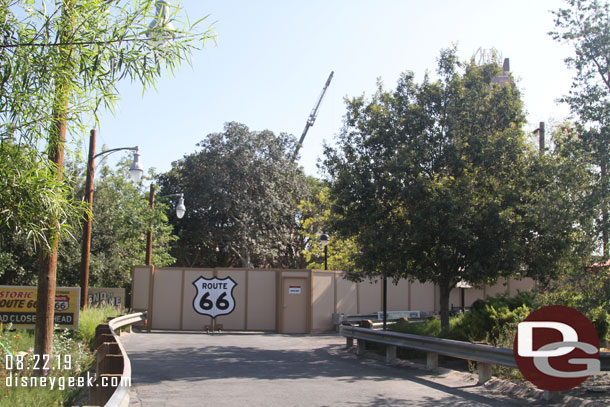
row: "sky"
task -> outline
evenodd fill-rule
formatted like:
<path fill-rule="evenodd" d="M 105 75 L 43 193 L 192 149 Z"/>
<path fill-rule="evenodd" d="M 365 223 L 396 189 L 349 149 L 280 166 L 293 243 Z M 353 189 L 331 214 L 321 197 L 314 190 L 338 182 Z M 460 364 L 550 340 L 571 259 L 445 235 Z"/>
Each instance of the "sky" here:
<path fill-rule="evenodd" d="M 497 49 L 503 58 L 510 58 L 510 68 L 522 93 L 528 120 L 526 130 L 533 131 L 541 121 L 556 123 L 568 118 L 568 107 L 557 103 L 557 99 L 569 91 L 573 74 L 563 61 L 574 52 L 569 45 L 557 43 L 547 33 L 554 28 L 552 11 L 567 6 L 561 0 L 425 0 L 310 0 L 306 1 L 236 0 L 183 0 L 181 13 L 187 13 L 191 22 L 208 15 L 203 24 L 212 24 L 218 39 L 193 54 L 191 66 L 184 64 L 173 76 L 165 75 L 157 83 L 157 87 L 142 94 L 142 85 L 126 81 L 119 85 L 121 100 L 115 114 L 104 113 L 98 125 L 97 150 L 139 145 L 144 168 L 154 167 L 157 173 L 169 171 L 172 162 L 196 151 L 198 143 L 211 133 L 222 132 L 226 122 L 236 121 L 245 124 L 252 130 L 268 130 L 293 134 L 298 139 L 331 71 L 334 77 L 322 102 L 315 125 L 309 129 L 300 153 L 300 164 L 308 175 L 320 176 L 316 164 L 323 155 L 323 143 L 331 144 L 341 128 L 345 109 L 344 98 L 364 95 L 368 97 L 376 90 L 378 78 L 388 90 L 395 88 L 400 73 L 412 71 L 419 82 L 427 72 L 434 76 L 440 50 L 456 44 L 461 60 L 469 60 L 480 49 Z M 88 149 L 88 137 L 83 137 L 83 150 Z"/>

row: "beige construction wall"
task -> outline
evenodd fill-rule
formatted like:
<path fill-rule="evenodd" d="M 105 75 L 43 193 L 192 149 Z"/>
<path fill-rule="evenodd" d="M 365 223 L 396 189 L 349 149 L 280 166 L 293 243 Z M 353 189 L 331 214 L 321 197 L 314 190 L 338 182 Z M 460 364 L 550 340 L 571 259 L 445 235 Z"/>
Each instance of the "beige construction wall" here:
<path fill-rule="evenodd" d="M 149 305 L 149 299 L 150 281 L 152 266 L 137 266 L 133 268 L 132 277 L 131 308 L 135 311 L 144 311 L 148 309 Z"/>
<path fill-rule="evenodd" d="M 436 298 L 437 298 L 435 285 L 429 284 L 424 284 L 416 281 L 410 283 L 410 293 L 411 293 L 409 310 L 428 312 L 435 312 Z"/>
<path fill-rule="evenodd" d="M 312 326 L 311 330 L 314 332 L 328 331 L 333 329 L 332 316 L 336 309 L 336 273 L 313 272 L 312 287 Z"/>
<path fill-rule="evenodd" d="M 364 282 L 358 283 L 358 313 L 360 314 L 376 312 L 381 310 L 382 304 L 382 285 L 381 280 L 376 280 L 372 282 Z"/>
<path fill-rule="evenodd" d="M 276 316 L 277 300 L 277 288 L 276 283 L 278 274 L 274 271 L 258 270 L 250 270 L 247 275 L 248 279 L 247 288 L 247 317 L 246 330 L 265 331 L 272 331 L 276 330 L 277 322 Z"/>
<path fill-rule="evenodd" d="M 336 312 L 348 315 L 358 313 L 358 284 L 342 278 L 340 274 L 336 278 Z"/>
<path fill-rule="evenodd" d="M 333 329 L 332 313 L 353 314 L 364 314 L 382 311 L 382 280 L 356 283 L 343 279 L 343 273 L 336 271 L 256 269 L 209 269 L 163 268 L 137 266 L 133 268 L 132 307 L 135 311 L 149 310 L 149 328 L 165 330 L 202 330 L 211 325 L 211 318 L 194 312 L 193 303 L 197 290 L 192 283 L 199 277 L 209 278 L 216 277 L 220 278 L 231 277 L 237 284 L 233 291 L 235 309 L 230 315 L 217 316 L 216 323 L 222 324 L 224 330 L 281 331 L 283 311 L 284 295 L 282 286 L 284 278 L 302 278 L 305 284 L 304 293 L 308 294 L 307 309 L 303 310 L 307 319 L 307 332 L 321 332 Z M 439 312 L 440 289 L 432 284 L 400 280 L 397 285 L 388 280 L 388 311 L 404 311 L 408 310 L 435 313 Z M 519 291 L 531 289 L 535 284 L 531 279 L 500 279 L 496 284 L 475 288 L 465 289 L 465 306 L 469 307 L 475 300 L 504 293 L 514 295 Z M 449 305 L 457 308 L 461 305 L 460 288 L 451 290 Z"/>
<path fill-rule="evenodd" d="M 397 285 L 393 284 L 391 280 L 388 280 L 387 291 L 388 289 L 388 299 L 387 304 L 388 310 L 410 310 L 409 301 L 409 281 L 404 279 L 399 281 Z"/>
<path fill-rule="evenodd" d="M 182 273 L 175 270 L 156 269 L 153 274 L 153 298 L 151 311 L 153 324 L 151 328 L 156 329 L 176 330 L 180 329 L 181 320 L 180 319 L 181 309 Z"/>

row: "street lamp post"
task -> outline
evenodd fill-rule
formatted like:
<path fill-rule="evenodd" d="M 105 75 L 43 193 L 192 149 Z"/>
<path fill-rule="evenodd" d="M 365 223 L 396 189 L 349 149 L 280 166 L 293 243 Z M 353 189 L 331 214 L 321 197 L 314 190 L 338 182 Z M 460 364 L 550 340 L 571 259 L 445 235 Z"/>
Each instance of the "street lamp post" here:
<path fill-rule="evenodd" d="M 91 216 L 93 203 L 94 160 L 101 155 L 110 154 L 118 151 L 127 150 L 134 151 L 134 160 L 130 167 L 130 177 L 135 182 L 139 182 L 143 172 L 143 169 L 139 159 L 140 156 L 138 147 L 127 147 L 108 150 L 95 154 L 96 138 L 97 131 L 93 128 L 90 133 L 90 142 L 86 176 L 85 195 L 85 199 L 88 204 L 88 212 L 86 221 L 84 225 L 81 254 L 80 279 L 81 293 L 80 304 L 81 308 L 85 308 L 87 303 L 88 287 L 90 253 L 92 220 Z"/>
<path fill-rule="evenodd" d="M 176 215 L 178 219 L 181 219 L 184 215 L 186 211 L 186 208 L 184 204 L 184 198 L 182 192 L 177 194 L 170 194 L 157 197 L 160 198 L 179 197 L 178 203 L 176 206 Z M 146 261 L 146 265 L 149 266 L 152 264 L 152 251 L 153 231 L 152 225 L 148 232 L 147 238 Z M 155 195 L 154 184 L 151 183 L 150 188 L 149 199 L 149 203 L 152 211 L 154 209 Z"/>
<path fill-rule="evenodd" d="M 320 241 L 321 243 L 324 247 L 324 269 L 327 270 L 328 270 L 327 262 L 328 254 L 327 252 L 328 248 L 329 238 L 327 234 L 322 234 L 320 237 Z"/>

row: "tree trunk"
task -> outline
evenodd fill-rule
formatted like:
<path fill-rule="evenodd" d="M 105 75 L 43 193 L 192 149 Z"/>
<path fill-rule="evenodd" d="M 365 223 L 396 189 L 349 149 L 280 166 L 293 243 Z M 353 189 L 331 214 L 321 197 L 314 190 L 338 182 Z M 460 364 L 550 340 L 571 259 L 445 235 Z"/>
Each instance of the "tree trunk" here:
<path fill-rule="evenodd" d="M 452 288 L 450 282 L 439 282 L 440 294 L 440 306 L 441 328 L 444 331 L 449 328 L 449 300 L 451 289 Z"/>
<path fill-rule="evenodd" d="M 48 358 L 50 369 L 52 365 L 52 353 L 54 322 L 54 313 L 59 236 L 60 238 L 58 219 L 52 217 L 49 221 L 50 229 L 48 233 L 49 249 L 42 253 L 38 277 L 35 339 L 34 352 L 42 361 Z M 50 130 L 48 145 L 49 158 L 56 166 L 56 179 L 61 182 L 63 178 L 64 154 L 64 148 L 66 137 L 67 117 L 70 95 L 70 78 L 73 73 L 70 58 L 70 49 L 64 46 L 60 48 L 63 64 L 57 67 L 57 81 L 52 115 L 54 121 Z M 63 0 L 61 21 L 59 35 L 60 42 L 67 43 L 74 25 L 73 16 L 71 12 L 74 6 L 74 0 Z M 38 369 L 34 371 L 36 376 L 48 376 L 49 370 Z"/>
<path fill-rule="evenodd" d="M 604 258 L 607 258 L 609 254 L 608 243 L 609 238 L 608 223 L 607 225 L 608 219 L 607 184 L 607 168 L 605 158 L 606 154 L 605 153 L 600 166 L 600 171 L 602 190 L 601 216 L 602 218 L 602 238 L 603 254 Z"/>
<path fill-rule="evenodd" d="M 252 268 L 250 254 L 249 250 L 245 247 L 240 248 L 240 258 L 242 262 L 242 267 L 247 268 Z"/>

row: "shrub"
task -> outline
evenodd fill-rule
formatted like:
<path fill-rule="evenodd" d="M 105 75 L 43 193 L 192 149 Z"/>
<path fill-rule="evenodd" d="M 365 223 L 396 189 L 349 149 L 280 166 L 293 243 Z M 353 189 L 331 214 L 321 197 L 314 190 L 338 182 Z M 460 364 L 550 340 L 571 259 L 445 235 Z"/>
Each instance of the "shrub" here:
<path fill-rule="evenodd" d="M 119 308 L 108 305 L 104 305 L 100 306 L 96 306 L 88 307 L 80 313 L 78 329 L 74 331 L 75 338 L 87 344 L 92 351 L 95 344 L 95 333 L 96 327 L 100 324 L 105 323 L 107 319 L 121 314 L 123 310 Z"/>
<path fill-rule="evenodd" d="M 595 308 L 587 313 L 587 316 L 591 321 L 595 327 L 600 341 L 600 346 L 604 347 L 607 343 L 608 336 L 610 329 L 610 317 L 607 311 L 603 306 L 598 306 L 600 307 Z"/>
<path fill-rule="evenodd" d="M 529 315 L 533 296 L 529 293 L 519 293 L 517 297 L 509 298 L 505 296 L 489 297 L 485 300 L 476 300 L 469 312 L 464 313 L 450 319 L 450 325 L 448 331 L 442 332 L 440 326 L 440 319 L 430 319 L 423 323 L 405 323 L 401 322 L 395 325 L 393 329 L 398 332 L 437 337 L 463 341 L 484 341 L 490 344 L 497 344 L 501 336 L 510 336 L 506 331 L 514 332 L 518 323 Z"/>
<path fill-rule="evenodd" d="M 466 341 L 484 341 L 491 344 L 496 342 L 505 327 L 507 326 L 516 328 L 516 324 L 526 318 L 530 311 L 530 306 L 533 296 L 529 293 L 520 293 L 516 297 L 510 298 L 505 295 L 494 297 L 489 297 L 485 300 L 478 300 L 474 302 L 469 312 L 461 314 L 457 317 L 455 322 L 444 336 L 451 339 Z"/>
<path fill-rule="evenodd" d="M 34 349 L 34 330 L 12 330 L 6 326 L 0 333 L 0 338 L 3 344 L 0 348 L 0 357 L 4 363 L 8 354 L 16 357 L 20 352 L 24 363 L 22 367 L 9 369 L 5 366 L 0 370 L 0 379 L 3 384 L 0 400 L 0 407 L 9 406 L 54 406 L 73 405 L 81 389 L 70 387 L 66 385 L 61 387 L 57 386 L 52 389 L 48 387 L 28 387 L 12 385 L 4 386 L 8 379 L 15 380 L 19 377 L 31 377 L 35 375 L 32 356 Z M 64 384 L 68 382 L 67 377 L 77 377 L 83 374 L 91 368 L 93 361 L 93 355 L 84 344 L 74 339 L 74 333 L 66 329 L 61 330 L 57 329 L 54 333 L 53 344 L 54 366 L 49 372 L 49 377 L 57 383 L 62 379 Z M 70 355 L 69 365 L 65 364 L 64 355 Z M 57 366 L 57 360 L 64 361 L 62 366 Z"/>

